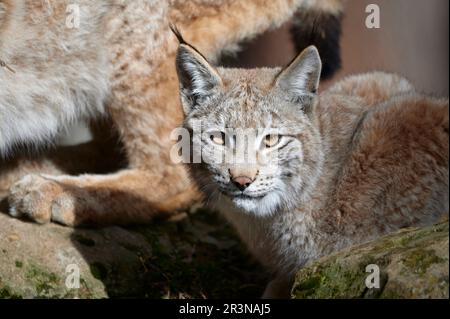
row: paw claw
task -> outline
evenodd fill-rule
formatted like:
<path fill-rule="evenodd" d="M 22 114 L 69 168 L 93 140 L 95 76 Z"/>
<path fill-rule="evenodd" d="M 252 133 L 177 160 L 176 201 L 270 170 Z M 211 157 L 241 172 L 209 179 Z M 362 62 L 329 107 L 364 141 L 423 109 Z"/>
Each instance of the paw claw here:
<path fill-rule="evenodd" d="M 20 180 L 11 187 L 8 199 L 10 205 L 9 214 L 13 217 L 20 218 L 25 217 L 33 221 L 41 224 L 50 222 L 51 216 L 51 207 L 54 200 L 62 191 L 61 186 L 56 182 L 38 175 L 27 175 Z"/>

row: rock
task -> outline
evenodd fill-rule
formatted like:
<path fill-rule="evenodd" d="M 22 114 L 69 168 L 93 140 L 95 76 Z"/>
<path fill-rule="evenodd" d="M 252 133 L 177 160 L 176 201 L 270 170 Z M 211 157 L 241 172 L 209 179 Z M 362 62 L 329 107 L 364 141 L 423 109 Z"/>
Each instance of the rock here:
<path fill-rule="evenodd" d="M 151 225 L 135 227 L 111 227 L 100 229 L 72 229 L 53 224 L 38 225 L 14 219 L 0 212 L 0 298 L 97 298 L 120 297 L 178 298 L 259 297 L 262 293 L 267 278 L 259 266 L 249 256 L 229 226 L 214 213 L 200 210 L 196 212 L 182 213 L 167 221 L 156 221 Z M 74 277 L 78 268 L 80 276 L 79 288 L 73 288 Z"/>
<path fill-rule="evenodd" d="M 421 229 L 405 229 L 369 243 L 347 249 L 336 254 L 325 257 L 311 264 L 297 273 L 295 283 L 292 290 L 292 298 L 449 298 L 449 229 L 448 222 Z M 379 266 L 380 282 L 379 288 L 367 288 L 365 282 L 367 277 L 375 274 L 373 268 L 365 269 L 370 264 Z M 374 284 L 373 277 L 369 277 L 368 282 Z"/>
<path fill-rule="evenodd" d="M 53 224 L 39 225 L 11 218 L 0 212 L 0 298 L 91 298 L 130 297 L 169 298 L 259 298 L 269 277 L 255 261 L 250 257 L 230 226 L 215 213 L 200 209 L 180 213 L 165 221 L 156 221 L 150 225 L 131 227 L 110 227 L 99 229 L 72 229 Z M 448 298 L 449 279 L 448 274 L 448 222 L 424 229 L 407 229 L 373 242 L 349 249 L 316 262 L 299 272 L 292 292 L 293 298 L 357 298 L 361 297 L 400 298 Z M 380 289 L 367 289 L 365 285 L 367 274 L 364 269 L 369 263 L 378 265 L 381 272 Z M 80 275 L 79 288 L 72 288 L 74 273 L 77 268 Z"/>

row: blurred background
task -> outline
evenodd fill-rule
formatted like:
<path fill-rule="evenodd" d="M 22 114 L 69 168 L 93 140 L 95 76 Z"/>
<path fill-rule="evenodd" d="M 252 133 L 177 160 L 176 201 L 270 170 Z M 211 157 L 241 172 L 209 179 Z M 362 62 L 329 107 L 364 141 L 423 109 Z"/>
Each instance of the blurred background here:
<path fill-rule="evenodd" d="M 343 76 L 354 73 L 359 73 L 374 70 L 381 70 L 398 73 L 406 77 L 415 84 L 418 89 L 423 92 L 440 96 L 448 96 L 449 92 L 449 0 L 348 0 L 344 14 L 343 27 L 343 37 L 341 42 L 343 66 L 339 73 L 322 85 L 322 89 Z M 295 55 L 294 47 L 289 32 L 291 25 L 287 23 L 279 29 L 271 31 L 244 45 L 244 50 L 227 65 L 231 66 L 250 67 L 286 65 Z M 368 29 L 365 25 L 366 15 L 366 6 L 370 4 L 377 4 L 380 8 L 380 29 Z"/>

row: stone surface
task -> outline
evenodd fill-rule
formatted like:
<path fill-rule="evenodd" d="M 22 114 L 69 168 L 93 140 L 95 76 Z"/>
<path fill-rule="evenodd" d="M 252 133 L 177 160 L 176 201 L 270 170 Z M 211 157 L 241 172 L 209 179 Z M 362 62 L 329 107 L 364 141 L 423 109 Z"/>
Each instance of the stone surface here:
<path fill-rule="evenodd" d="M 39 225 L 11 218 L 0 212 L 0 298 L 118 298 L 122 297 L 171 298 L 259 298 L 269 278 L 259 265 L 253 261 L 228 224 L 213 212 L 194 209 L 190 212 L 179 213 L 167 221 L 156 221 L 150 225 L 131 227 L 111 227 L 99 229 L 72 229 L 53 224 Z M 449 277 L 448 272 L 449 239 L 448 222 L 424 229 L 407 229 L 373 242 L 349 249 L 332 256 L 324 258 L 299 272 L 291 294 L 296 298 L 448 298 Z M 365 285 L 367 274 L 364 269 L 369 263 L 378 265 L 381 272 L 380 289 L 367 289 Z M 77 290 L 66 286 L 66 280 L 69 284 L 74 265 L 79 268 L 80 286 Z"/>
<path fill-rule="evenodd" d="M 298 272 L 292 291 L 292 298 L 449 298 L 449 228 L 448 221 L 434 226 L 420 229 L 405 229 L 375 241 L 345 250 L 331 256 L 324 257 Z M 365 283 L 368 276 L 374 274 L 373 270 L 365 268 L 370 264 L 378 266 L 380 271 L 380 287 L 368 289 Z M 374 283 L 371 277 L 369 283 Z"/>
<path fill-rule="evenodd" d="M 259 297 L 262 293 L 267 278 L 256 263 L 252 261 L 229 226 L 214 213 L 199 210 L 191 213 L 180 213 L 168 221 L 156 221 L 151 225 L 125 228 L 111 227 L 100 229 L 72 229 L 53 224 L 38 225 L 11 218 L 0 212 L 0 298 L 100 298 L 117 297 L 180 298 Z M 72 269 L 70 265 L 76 265 L 80 272 L 80 289 L 70 289 Z"/>

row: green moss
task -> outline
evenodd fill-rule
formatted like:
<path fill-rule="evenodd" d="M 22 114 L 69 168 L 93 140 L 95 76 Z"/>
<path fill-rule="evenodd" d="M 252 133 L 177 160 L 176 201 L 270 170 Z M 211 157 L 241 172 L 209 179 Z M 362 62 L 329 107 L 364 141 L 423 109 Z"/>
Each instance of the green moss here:
<path fill-rule="evenodd" d="M 439 263 L 445 261 L 444 259 L 437 256 L 433 250 L 422 249 L 420 248 L 414 250 L 409 253 L 407 257 L 403 260 L 403 264 L 408 267 L 408 271 L 413 271 L 413 272 L 421 275 L 425 274 L 428 268 L 433 264 Z"/>
<path fill-rule="evenodd" d="M 365 267 L 345 265 L 340 264 L 338 260 L 334 260 L 322 265 L 316 264 L 310 267 L 305 271 L 300 271 L 296 281 L 300 284 L 294 285 L 292 293 L 295 298 L 346 298 L 349 296 L 363 296 L 365 289 Z"/>
<path fill-rule="evenodd" d="M 26 278 L 33 284 L 35 288 L 37 293 L 37 297 L 56 297 L 52 295 L 52 291 L 56 289 L 60 283 L 60 280 L 56 274 L 49 272 L 42 268 L 38 266 L 34 265 L 30 265 L 26 273 Z"/>
<path fill-rule="evenodd" d="M 297 274 L 296 280 L 292 290 L 292 297 L 297 298 L 416 298 L 420 296 L 448 296 L 448 271 L 446 281 L 427 273 L 428 269 L 433 265 L 440 267 L 448 265 L 448 259 L 437 255 L 436 251 L 430 248 L 433 245 L 448 245 L 448 222 L 423 229 L 407 229 L 370 243 L 326 257 L 301 270 Z M 387 273 L 390 269 L 395 272 L 398 266 L 392 263 L 401 257 L 400 270 L 408 279 L 415 274 L 417 279 L 427 276 L 427 285 L 411 289 L 415 285 L 411 281 L 405 282 L 393 279 L 389 280 Z M 365 280 L 369 274 L 364 271 L 368 264 L 374 264 L 380 267 L 380 288 L 374 289 L 368 289 L 365 285 Z"/>
<path fill-rule="evenodd" d="M 302 299 L 307 298 L 314 295 L 319 288 L 321 284 L 321 277 L 319 276 L 312 276 L 302 281 L 299 285 L 295 287 L 294 293 L 297 298 L 301 298 Z"/>
<path fill-rule="evenodd" d="M 20 299 L 22 298 L 20 295 L 13 293 L 12 289 L 7 285 L 3 284 L 2 278 L 0 276 L 0 299 Z"/>
<path fill-rule="evenodd" d="M 446 223 L 442 223 L 425 229 L 413 230 L 403 236 L 399 238 L 399 243 L 403 246 L 407 246 L 412 243 L 415 243 L 424 239 L 428 240 L 432 237 L 439 237 L 448 232 L 449 230 L 449 225 L 447 221 Z"/>
<path fill-rule="evenodd" d="M 22 296 L 19 295 L 12 292 L 11 288 L 7 287 L 4 287 L 0 288 L 0 299 L 22 299 Z"/>

